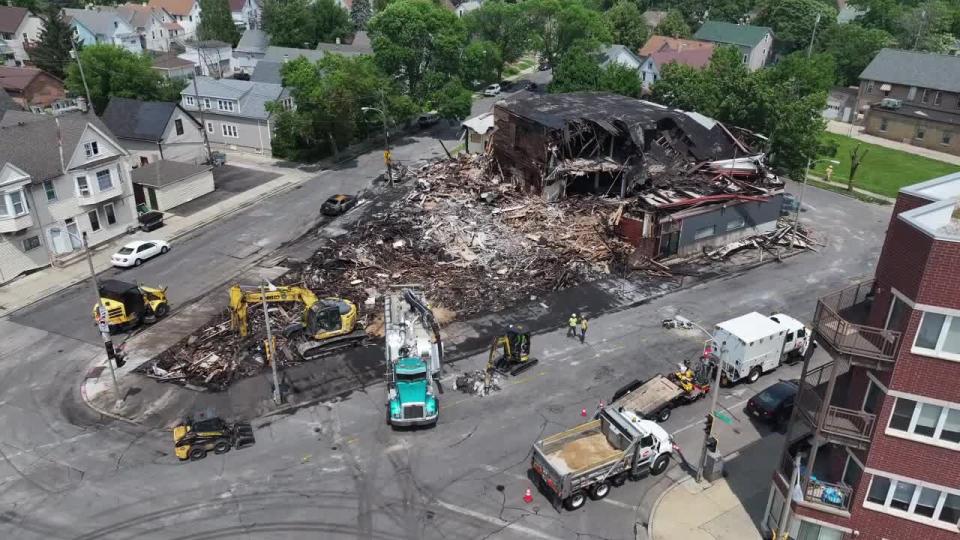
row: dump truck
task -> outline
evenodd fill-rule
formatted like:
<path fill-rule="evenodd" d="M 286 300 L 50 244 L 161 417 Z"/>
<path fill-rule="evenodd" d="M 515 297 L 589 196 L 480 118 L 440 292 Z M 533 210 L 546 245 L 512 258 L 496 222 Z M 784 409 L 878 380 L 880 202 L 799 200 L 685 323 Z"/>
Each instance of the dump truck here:
<path fill-rule="evenodd" d="M 435 426 L 439 418 L 439 378 L 441 373 L 443 352 L 438 323 L 428 305 L 419 292 L 409 287 L 384 295 L 384 324 L 387 389 L 386 420 L 391 427 L 408 426 Z"/>
<path fill-rule="evenodd" d="M 623 408 L 609 406 L 601 410 L 598 418 L 534 443 L 531 465 L 540 490 L 557 508 L 561 505 L 568 510 L 576 510 L 584 505 L 587 497 L 598 500 L 607 496 L 612 486 L 620 486 L 629 478 L 639 479 L 646 471 L 657 476 L 665 471 L 675 446 L 669 434 L 655 422 L 643 419 L 640 415 Z"/>
<path fill-rule="evenodd" d="M 810 329 L 796 319 L 785 314 L 776 314 L 765 316 L 755 311 L 717 324 L 713 336 L 709 358 L 722 368 L 721 384 L 729 385 L 745 380 L 750 383 L 756 382 L 762 374 L 775 370 L 783 363 L 790 363 L 801 360 L 809 352 L 813 351 Z"/>
<path fill-rule="evenodd" d="M 711 391 L 711 376 L 714 364 L 702 359 L 695 369 L 682 364 L 679 370 L 666 374 L 658 374 L 644 381 L 634 380 L 617 390 L 610 401 L 610 406 L 616 409 L 622 408 L 632 412 L 645 419 L 665 422 L 670 418 L 672 409 L 701 399 Z"/>

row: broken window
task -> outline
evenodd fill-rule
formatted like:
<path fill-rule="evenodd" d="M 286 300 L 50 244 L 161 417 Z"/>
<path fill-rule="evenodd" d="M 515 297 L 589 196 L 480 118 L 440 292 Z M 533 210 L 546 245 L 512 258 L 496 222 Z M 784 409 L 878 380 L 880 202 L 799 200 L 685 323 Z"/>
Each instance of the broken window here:
<path fill-rule="evenodd" d="M 694 237 L 695 240 L 705 239 L 716 235 L 716 228 L 715 224 L 710 226 L 701 228 L 696 230 Z"/>

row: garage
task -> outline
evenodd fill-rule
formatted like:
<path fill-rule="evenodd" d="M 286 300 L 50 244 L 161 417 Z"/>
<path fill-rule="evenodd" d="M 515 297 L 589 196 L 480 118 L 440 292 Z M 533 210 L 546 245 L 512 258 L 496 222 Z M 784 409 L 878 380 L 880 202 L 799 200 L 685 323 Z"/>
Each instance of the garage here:
<path fill-rule="evenodd" d="M 165 212 L 213 191 L 215 187 L 211 166 L 197 165 L 167 160 L 159 160 L 132 170 L 132 179 L 136 204 L 139 211 L 154 210 Z"/>

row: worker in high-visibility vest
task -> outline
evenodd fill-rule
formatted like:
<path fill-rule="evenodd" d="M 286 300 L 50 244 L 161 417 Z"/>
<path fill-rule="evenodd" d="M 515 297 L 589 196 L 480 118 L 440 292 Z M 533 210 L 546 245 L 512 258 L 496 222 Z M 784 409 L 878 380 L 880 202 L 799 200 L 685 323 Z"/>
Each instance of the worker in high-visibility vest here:
<path fill-rule="evenodd" d="M 584 344 L 586 333 L 587 333 L 588 325 L 587 319 L 585 316 L 580 318 L 580 325 L 579 323 L 581 333 L 580 334 L 580 342 Z"/>
<path fill-rule="evenodd" d="M 577 330 L 579 325 L 579 321 L 576 313 L 573 313 L 568 320 L 568 328 L 567 337 L 577 337 Z"/>

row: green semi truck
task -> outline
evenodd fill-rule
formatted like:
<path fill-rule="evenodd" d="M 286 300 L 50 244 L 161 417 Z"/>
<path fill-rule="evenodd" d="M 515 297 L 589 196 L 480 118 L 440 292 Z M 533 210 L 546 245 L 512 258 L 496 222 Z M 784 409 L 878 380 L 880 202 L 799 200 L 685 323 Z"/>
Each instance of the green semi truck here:
<path fill-rule="evenodd" d="M 385 351 L 387 370 L 387 390 L 386 420 L 392 426 L 434 426 L 439 418 L 439 380 L 442 364 L 442 346 L 438 325 L 428 305 L 419 292 L 409 288 L 405 288 L 400 291 L 387 294 L 384 299 L 385 319 Z"/>

